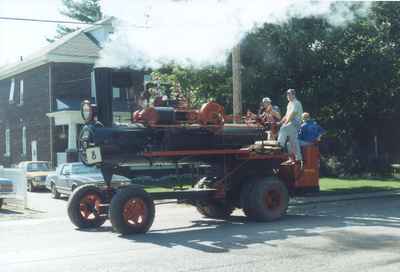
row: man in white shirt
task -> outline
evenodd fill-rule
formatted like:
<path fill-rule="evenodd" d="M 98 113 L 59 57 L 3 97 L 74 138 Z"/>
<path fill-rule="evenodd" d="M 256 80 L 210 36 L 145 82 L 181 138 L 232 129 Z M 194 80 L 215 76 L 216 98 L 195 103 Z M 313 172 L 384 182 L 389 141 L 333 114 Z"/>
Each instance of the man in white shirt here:
<path fill-rule="evenodd" d="M 288 101 L 287 110 L 285 115 L 281 121 L 281 126 L 278 137 L 278 142 L 280 146 L 285 147 L 288 139 L 290 147 L 289 153 L 293 152 L 295 156 L 295 161 L 302 161 L 302 156 L 299 142 L 297 136 L 298 136 L 298 132 L 301 126 L 301 120 L 303 112 L 303 108 L 301 102 L 296 99 L 296 94 L 294 89 L 288 89 L 286 93 Z"/>

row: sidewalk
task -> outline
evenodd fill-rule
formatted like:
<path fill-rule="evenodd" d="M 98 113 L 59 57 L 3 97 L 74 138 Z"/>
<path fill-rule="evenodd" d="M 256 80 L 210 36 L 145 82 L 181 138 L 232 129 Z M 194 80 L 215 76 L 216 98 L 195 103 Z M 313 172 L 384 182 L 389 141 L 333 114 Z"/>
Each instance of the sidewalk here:
<path fill-rule="evenodd" d="M 341 201 L 352 200 L 363 199 L 374 198 L 389 197 L 400 196 L 400 190 L 391 190 L 389 191 L 381 191 L 361 193 L 332 194 L 320 195 L 313 196 L 295 197 L 291 199 L 289 205 L 304 205 L 316 203 L 330 202 Z"/>

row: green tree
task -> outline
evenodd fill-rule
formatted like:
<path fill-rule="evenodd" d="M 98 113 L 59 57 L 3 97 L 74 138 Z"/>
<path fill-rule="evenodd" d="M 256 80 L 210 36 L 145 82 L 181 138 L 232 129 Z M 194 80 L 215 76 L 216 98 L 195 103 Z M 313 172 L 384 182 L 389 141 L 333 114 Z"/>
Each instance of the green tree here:
<path fill-rule="evenodd" d="M 330 143 L 330 155 L 339 156 L 342 161 L 346 160 L 344 172 L 349 173 L 368 172 L 387 158 L 396 159 L 400 151 L 394 140 L 400 136 L 400 130 L 392 125 L 400 118 L 399 61 L 399 3 L 378 2 L 373 4 L 367 17 L 357 17 L 346 26 L 330 26 L 324 18 L 293 18 L 282 25 L 268 24 L 251 34 L 244 40 L 242 48 L 244 93 L 250 107 L 255 107 L 262 96 L 270 96 L 277 104 L 286 105 L 282 92 L 289 87 L 296 88 L 305 109 L 311 112 L 329 132 L 326 141 Z M 380 158 L 374 158 L 375 139 L 378 139 Z"/>
<path fill-rule="evenodd" d="M 81 22 L 92 23 L 98 21 L 102 19 L 102 15 L 100 3 L 99 4 L 100 0 L 83 0 L 79 1 L 73 0 L 62 0 L 64 8 L 60 10 L 60 13 L 70 18 Z M 73 28 L 75 27 L 71 27 L 64 25 L 58 24 L 56 30 L 57 34 L 52 38 L 47 38 L 47 41 L 52 42 L 64 36 L 69 33 L 70 33 L 79 29 L 79 27 Z"/>
<path fill-rule="evenodd" d="M 232 77 L 227 66 L 209 66 L 201 68 L 184 68 L 174 64 L 171 64 L 153 72 L 153 78 L 157 78 L 164 82 L 177 83 L 181 86 L 184 95 L 190 102 L 193 107 L 198 107 L 204 102 L 212 100 L 224 105 L 226 111 L 229 112 L 232 110 Z"/>

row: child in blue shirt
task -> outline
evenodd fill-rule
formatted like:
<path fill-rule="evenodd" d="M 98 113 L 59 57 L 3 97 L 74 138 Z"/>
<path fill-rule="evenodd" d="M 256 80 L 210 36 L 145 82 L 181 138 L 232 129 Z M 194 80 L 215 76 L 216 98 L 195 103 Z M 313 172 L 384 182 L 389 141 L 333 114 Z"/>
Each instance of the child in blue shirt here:
<path fill-rule="evenodd" d="M 315 121 L 310 118 L 310 114 L 306 112 L 302 113 L 302 118 L 303 122 L 300 128 L 298 136 L 299 142 L 301 146 L 304 146 L 309 145 L 315 143 L 320 140 L 321 136 L 325 133 L 325 130 L 318 125 L 316 121 Z"/>

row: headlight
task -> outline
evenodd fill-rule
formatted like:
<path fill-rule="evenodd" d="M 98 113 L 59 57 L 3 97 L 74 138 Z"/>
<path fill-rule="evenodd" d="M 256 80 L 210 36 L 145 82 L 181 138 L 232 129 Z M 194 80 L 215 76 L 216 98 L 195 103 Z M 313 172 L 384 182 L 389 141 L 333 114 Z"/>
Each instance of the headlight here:
<path fill-rule="evenodd" d="M 90 103 L 90 101 L 86 100 L 81 103 L 81 115 L 84 121 L 87 123 L 94 121 L 95 117 L 96 117 L 97 113 L 96 105 Z"/>
<path fill-rule="evenodd" d="M 129 185 L 132 184 L 128 181 L 115 181 L 114 183 L 117 185 L 123 186 L 125 185 Z"/>

